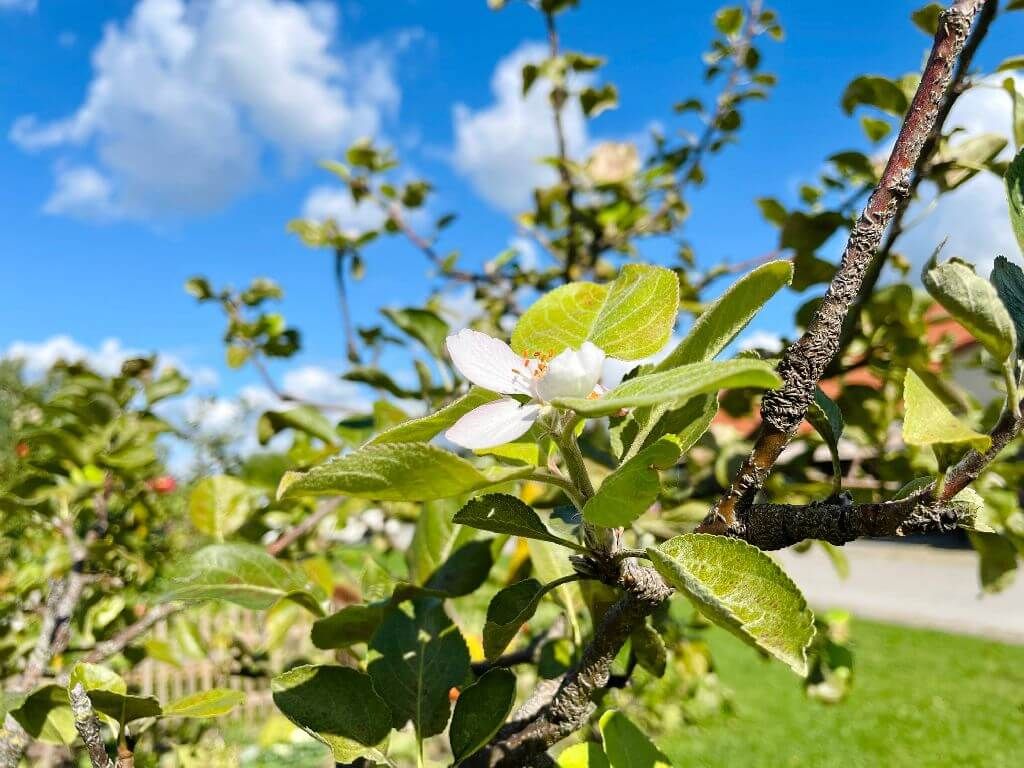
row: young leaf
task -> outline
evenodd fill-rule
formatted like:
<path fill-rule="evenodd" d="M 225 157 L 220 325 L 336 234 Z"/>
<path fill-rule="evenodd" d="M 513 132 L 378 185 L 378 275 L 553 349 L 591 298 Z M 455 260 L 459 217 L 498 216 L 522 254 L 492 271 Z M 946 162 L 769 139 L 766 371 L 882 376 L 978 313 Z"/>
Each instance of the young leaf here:
<path fill-rule="evenodd" d="M 921 278 L 928 292 L 1001 363 L 1014 353 L 1017 344 L 1014 326 L 1009 314 L 991 283 L 976 275 L 973 268 L 962 262 L 954 260 L 936 266 L 937 257 L 941 244 L 926 265 Z"/>
<path fill-rule="evenodd" d="M 12 706 L 9 714 L 31 737 L 47 743 L 69 745 L 74 742 L 77 734 L 66 688 L 55 684 L 49 684 L 37 689 L 29 694 L 19 703 L 16 698 L 11 704 L 19 704 L 16 708 Z"/>
<path fill-rule="evenodd" d="M 1021 249 L 1024 253 L 1024 149 L 1021 149 L 1009 166 L 1005 175 L 1010 221 Z"/>
<path fill-rule="evenodd" d="M 247 484 L 237 478 L 225 475 L 216 475 L 201 479 L 194 487 L 189 498 L 189 512 L 192 523 L 199 531 L 220 541 L 243 525 L 253 510 L 251 492 Z"/>
<path fill-rule="evenodd" d="M 86 691 L 99 690 L 105 690 L 123 694 L 127 693 L 127 683 L 121 676 L 103 666 L 79 661 L 73 668 L 67 686 L 68 692 L 80 683 Z"/>
<path fill-rule="evenodd" d="M 496 533 L 508 534 L 550 542 L 581 551 L 586 550 L 583 546 L 570 540 L 562 538 L 552 533 L 534 510 L 516 497 L 506 494 L 489 494 L 472 499 L 456 513 L 453 522 Z"/>
<path fill-rule="evenodd" d="M 758 311 L 784 286 L 791 282 L 793 274 L 792 262 L 788 260 L 776 260 L 757 267 L 732 285 L 696 319 L 690 331 L 665 359 L 654 368 L 657 373 L 682 365 L 706 361 L 715 357 L 740 333 L 744 330 Z"/>
<path fill-rule="evenodd" d="M 610 429 L 614 450 L 622 462 L 628 461 L 640 450 L 649 446 L 662 437 L 670 435 L 679 443 L 681 453 L 688 451 L 708 430 L 718 410 L 717 392 L 689 398 L 679 407 L 671 408 L 665 404 L 635 409 L 619 423 Z"/>
<path fill-rule="evenodd" d="M 965 444 L 979 451 L 986 451 L 991 444 L 991 437 L 977 432 L 954 416 L 945 405 L 924 383 L 912 369 L 907 369 L 904 390 L 905 412 L 902 430 L 903 439 L 906 444 L 920 446 Z"/>
<path fill-rule="evenodd" d="M 219 717 L 230 712 L 245 701 L 245 694 L 241 691 L 226 689 L 214 688 L 180 698 L 163 707 L 162 717 L 207 718 Z"/>
<path fill-rule="evenodd" d="M 647 551 L 656 569 L 668 583 L 685 593 L 707 618 L 753 646 L 759 648 L 785 663 L 801 676 L 807 674 L 807 650 L 814 636 L 813 616 L 798 588 L 773 559 L 742 540 L 704 534 L 691 533 L 675 537 Z"/>
<path fill-rule="evenodd" d="M 288 472 L 282 477 L 278 490 L 278 499 L 306 495 L 339 495 L 388 501 L 423 501 L 453 497 L 530 474 L 532 467 L 492 467 L 479 469 L 464 459 L 427 444 L 409 442 L 365 446 L 358 450 L 320 465 L 306 472 Z"/>
<path fill-rule="evenodd" d="M 391 730 L 391 714 L 388 707 L 374 689 L 369 675 L 349 667 L 308 665 L 294 668 L 273 678 L 270 684 L 275 705 L 289 720 L 308 734 L 330 747 L 335 762 L 350 763 L 361 757 L 379 755 L 378 747 Z"/>
<path fill-rule="evenodd" d="M 375 688 L 387 702 L 391 712 L 391 723 L 397 730 L 412 720 L 418 741 L 442 732 L 447 725 L 450 713 L 449 690 L 464 681 L 469 672 L 469 653 L 465 642 L 457 627 L 449 621 L 439 606 L 414 619 L 399 611 L 394 611 L 387 616 L 371 642 L 371 650 L 380 655 L 369 663 L 368 670 Z"/>
<path fill-rule="evenodd" d="M 592 400 L 584 398 L 560 398 L 553 401 L 556 406 L 571 409 L 584 416 L 591 418 L 610 414 L 623 409 L 679 401 L 701 394 L 716 392 L 721 389 L 746 387 L 759 388 L 775 388 L 782 382 L 769 362 L 752 359 L 734 359 L 736 360 L 703 362 L 680 366 L 666 371 L 637 377 L 624 382 L 601 398 Z"/>
<path fill-rule="evenodd" d="M 599 723 L 605 751 L 611 768 L 673 768 L 671 762 L 636 725 L 622 713 L 616 710 L 609 710 L 602 715 Z"/>
<path fill-rule="evenodd" d="M 265 445 L 277 434 L 286 429 L 292 429 L 319 439 L 328 445 L 336 445 L 339 441 L 339 436 L 332 422 L 317 409 L 311 406 L 300 406 L 284 411 L 266 411 L 261 415 L 257 424 L 257 434 L 260 445 Z"/>
<path fill-rule="evenodd" d="M 820 388 L 816 388 L 813 401 L 808 409 L 806 417 L 828 446 L 832 460 L 834 481 L 834 489 L 837 493 L 841 488 L 842 473 L 838 448 L 838 444 L 844 428 L 844 421 L 841 412 L 835 402 L 830 399 Z"/>
<path fill-rule="evenodd" d="M 661 677 L 665 674 L 667 663 L 667 651 L 663 637 L 649 625 L 645 623 L 633 631 L 631 635 L 631 647 L 640 667 L 656 677 Z"/>
<path fill-rule="evenodd" d="M 534 614 L 539 603 L 545 592 L 543 585 L 535 579 L 529 578 L 498 591 L 489 604 L 483 632 L 483 645 L 486 658 L 490 660 L 498 658 L 508 646 L 522 627 Z"/>
<path fill-rule="evenodd" d="M 480 406 L 497 399 L 500 395 L 473 385 L 465 395 L 435 412 L 423 417 L 409 420 L 383 431 L 368 441 L 367 445 L 391 443 L 426 442 L 456 423 L 462 416 Z"/>
<path fill-rule="evenodd" d="M 267 610 L 283 599 L 292 599 L 316 613 L 321 612 L 313 595 L 307 591 L 305 578 L 270 555 L 262 547 L 246 544 L 218 544 L 204 547 L 186 559 L 171 582 L 171 586 L 162 597 L 162 601 L 183 600 L 224 600 L 252 610 Z"/>
<path fill-rule="evenodd" d="M 661 489 L 659 470 L 667 469 L 675 464 L 680 456 L 680 445 L 672 437 L 664 437 L 624 463 L 604 480 L 594 496 L 587 501 L 583 509 L 583 518 L 593 524 L 608 527 L 622 527 L 630 525 L 654 503 Z"/>
<path fill-rule="evenodd" d="M 435 313 L 429 310 L 417 308 L 406 308 L 402 309 L 384 309 L 380 311 L 405 333 L 421 342 L 434 357 L 439 358 L 443 357 L 444 342 L 450 330 L 448 324 Z"/>
<path fill-rule="evenodd" d="M 95 710 L 119 722 L 127 723 L 135 720 L 161 716 L 163 712 L 161 705 L 155 697 L 131 695 L 108 690 L 97 689 L 88 691 L 89 697 Z"/>
<path fill-rule="evenodd" d="M 594 742 L 581 742 L 573 745 L 564 750 L 558 757 L 557 762 L 558 768 L 611 768 L 608 759 L 601 746 Z"/>
<path fill-rule="evenodd" d="M 519 354 L 530 356 L 538 354 L 556 354 L 567 348 L 578 349 L 587 339 L 599 347 L 608 355 L 623 360 L 635 360 L 657 353 L 669 340 L 678 309 L 679 295 L 678 277 L 670 270 L 648 265 L 628 264 L 622 268 L 616 280 L 607 286 L 584 282 L 570 283 L 546 294 L 531 306 L 520 318 L 513 333 L 511 346 Z"/>
<path fill-rule="evenodd" d="M 516 697 L 516 675 L 507 669 L 495 668 L 489 670 L 471 685 L 462 690 L 455 706 L 449 731 L 449 739 L 456 766 L 480 749 L 495 735 L 510 713 Z"/>
<path fill-rule="evenodd" d="M 1007 310 L 1014 324 L 1017 341 L 1017 358 L 1024 356 L 1024 271 L 1016 264 L 1003 257 L 997 255 L 991 275 L 991 279 L 999 296 Z"/>

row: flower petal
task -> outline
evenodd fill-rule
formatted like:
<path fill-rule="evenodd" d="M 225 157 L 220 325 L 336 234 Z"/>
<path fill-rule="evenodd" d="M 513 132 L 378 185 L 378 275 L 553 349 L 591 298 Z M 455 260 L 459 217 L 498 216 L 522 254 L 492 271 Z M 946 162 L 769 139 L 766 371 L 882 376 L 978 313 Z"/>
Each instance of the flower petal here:
<path fill-rule="evenodd" d="M 474 449 L 488 448 L 510 442 L 527 432 L 538 417 L 541 406 L 533 404 L 523 405 L 514 399 L 506 397 L 490 402 L 475 409 L 464 415 L 445 433 L 445 437 L 452 442 L 465 448 Z"/>
<path fill-rule="evenodd" d="M 561 397 L 585 397 L 592 392 L 600 379 L 605 355 L 602 350 L 590 342 L 585 342 L 579 351 L 567 349 L 551 360 L 545 374 L 535 385 L 538 396 L 545 401 Z"/>
<path fill-rule="evenodd" d="M 464 329 L 447 337 L 446 345 L 455 366 L 466 379 L 482 388 L 503 394 L 532 394 L 531 387 L 535 362 L 516 355 L 507 344 L 486 334 L 470 329 Z"/>

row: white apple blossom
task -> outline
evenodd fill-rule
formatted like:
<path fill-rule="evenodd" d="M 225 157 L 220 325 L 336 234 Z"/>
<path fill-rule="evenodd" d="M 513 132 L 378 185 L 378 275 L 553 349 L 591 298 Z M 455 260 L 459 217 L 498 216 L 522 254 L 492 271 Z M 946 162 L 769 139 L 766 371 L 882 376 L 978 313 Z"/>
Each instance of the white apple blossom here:
<path fill-rule="evenodd" d="M 505 396 L 470 411 L 457 421 L 444 435 L 452 442 L 469 449 L 489 448 L 515 440 L 529 430 L 539 417 L 545 404 L 556 398 L 600 396 L 604 390 L 599 384 L 606 353 L 591 342 L 584 342 L 579 350 L 567 349 L 548 361 L 518 356 L 506 343 L 475 330 L 465 329 L 447 337 L 446 345 L 454 365 L 464 377 L 474 384 Z M 510 395 L 523 395 L 530 398 L 529 402 L 523 403 Z"/>

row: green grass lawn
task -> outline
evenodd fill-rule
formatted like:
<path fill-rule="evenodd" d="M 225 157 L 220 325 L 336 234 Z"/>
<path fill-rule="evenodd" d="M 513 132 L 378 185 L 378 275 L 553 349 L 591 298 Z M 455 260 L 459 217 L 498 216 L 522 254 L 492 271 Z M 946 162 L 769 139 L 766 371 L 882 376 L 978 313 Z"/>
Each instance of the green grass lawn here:
<path fill-rule="evenodd" d="M 858 621 L 853 624 L 856 660 L 854 690 L 843 704 L 830 706 L 806 699 L 796 678 L 782 664 L 765 662 L 740 642 L 722 632 L 715 631 L 711 642 L 720 676 L 735 693 L 736 715 L 660 737 L 660 745 L 680 768 L 904 768 L 1017 768 L 1024 765 L 1024 648 L 961 636 Z"/>

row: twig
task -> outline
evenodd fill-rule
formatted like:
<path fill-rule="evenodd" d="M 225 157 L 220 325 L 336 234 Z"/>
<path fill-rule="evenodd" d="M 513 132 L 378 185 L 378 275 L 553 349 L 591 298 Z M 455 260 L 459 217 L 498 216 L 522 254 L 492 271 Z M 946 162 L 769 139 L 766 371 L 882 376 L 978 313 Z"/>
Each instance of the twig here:
<path fill-rule="evenodd" d="M 270 555 L 277 557 L 294 542 L 312 531 L 329 515 L 336 512 L 341 503 L 341 499 L 330 499 L 320 504 L 316 510 L 294 526 L 284 532 L 276 539 L 265 547 Z"/>
<path fill-rule="evenodd" d="M 98 718 L 93 710 L 89 697 L 81 683 L 77 683 L 69 692 L 70 703 L 76 729 L 85 745 L 91 764 L 94 768 L 116 768 L 106 749 Z"/>
<path fill-rule="evenodd" d="M 721 533 L 736 522 L 737 506 L 749 503 L 760 488 L 806 413 L 818 381 L 837 353 L 842 324 L 860 289 L 864 275 L 901 200 L 909 195 L 910 178 L 926 142 L 934 128 L 942 101 L 950 84 L 953 68 L 984 0 L 958 0 L 942 14 L 929 59 L 882 176 L 852 231 L 840 264 L 820 305 L 803 336 L 786 350 L 778 369 L 783 381 L 783 388 L 766 393 L 761 406 L 762 426 L 752 451 L 724 496 L 702 524 L 701 530 Z"/>

